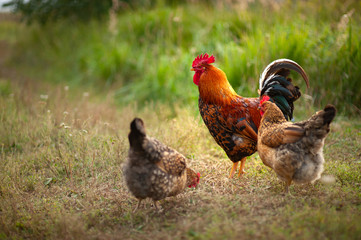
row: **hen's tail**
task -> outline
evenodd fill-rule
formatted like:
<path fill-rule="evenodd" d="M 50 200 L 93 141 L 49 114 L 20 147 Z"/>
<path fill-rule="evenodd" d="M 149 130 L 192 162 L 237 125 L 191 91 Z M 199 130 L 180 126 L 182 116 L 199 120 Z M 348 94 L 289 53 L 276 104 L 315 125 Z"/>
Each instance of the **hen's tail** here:
<path fill-rule="evenodd" d="M 288 120 L 293 118 L 293 111 L 294 107 L 293 102 L 297 100 L 301 96 L 301 92 L 299 91 L 299 87 L 292 84 L 292 79 L 288 78 L 291 69 L 297 72 L 302 76 L 306 83 L 309 88 L 309 81 L 307 76 L 305 72 L 301 66 L 295 62 L 291 60 L 287 59 L 279 59 L 274 61 L 267 66 L 263 72 L 260 77 L 259 83 L 260 89 L 260 97 L 266 95 L 270 97 L 273 101 L 280 109 L 283 113 L 286 119 Z"/>
<path fill-rule="evenodd" d="M 308 121 L 307 119 L 306 131 L 310 132 L 305 134 L 307 135 L 314 135 L 319 139 L 325 138 L 328 133 L 330 129 L 330 124 L 334 118 L 336 114 L 336 109 L 333 105 L 329 104 L 324 108 L 324 110 L 319 111 L 312 116 Z"/>
<path fill-rule="evenodd" d="M 328 125 L 331 123 L 334 118 L 336 114 L 336 109 L 333 105 L 330 104 L 326 105 L 326 106 L 323 111 L 324 111 L 323 118 L 323 124 Z"/>
<path fill-rule="evenodd" d="M 129 142 L 130 142 L 130 146 L 136 149 L 141 149 L 142 147 L 143 140 L 146 136 L 145 128 L 142 119 L 138 118 L 135 118 L 131 123 L 130 125 L 131 131 L 128 136 Z"/>

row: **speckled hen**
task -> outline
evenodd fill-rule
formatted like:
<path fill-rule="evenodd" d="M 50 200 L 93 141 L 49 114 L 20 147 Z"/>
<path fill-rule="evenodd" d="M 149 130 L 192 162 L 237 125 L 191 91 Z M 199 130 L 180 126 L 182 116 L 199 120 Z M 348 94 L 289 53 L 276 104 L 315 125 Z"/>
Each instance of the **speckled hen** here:
<path fill-rule="evenodd" d="M 156 201 L 167 197 L 174 196 L 182 192 L 187 187 L 196 187 L 200 179 L 200 174 L 195 172 L 187 167 L 186 158 L 181 154 L 175 150 L 165 145 L 156 139 L 147 136 L 145 130 L 143 121 L 136 117 L 130 124 L 131 131 L 128 136 L 130 147 L 127 160 L 123 170 L 126 183 L 130 191 L 139 201 L 135 211 L 139 207 L 142 200 L 146 198 L 152 198 L 156 209 L 158 209 Z"/>

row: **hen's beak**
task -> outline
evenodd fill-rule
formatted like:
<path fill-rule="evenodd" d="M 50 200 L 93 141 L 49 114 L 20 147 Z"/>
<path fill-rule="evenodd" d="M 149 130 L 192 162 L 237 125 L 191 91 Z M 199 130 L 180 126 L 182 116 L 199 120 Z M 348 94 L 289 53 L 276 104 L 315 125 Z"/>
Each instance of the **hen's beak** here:
<path fill-rule="evenodd" d="M 191 71 L 197 71 L 193 68 L 191 68 Z"/>

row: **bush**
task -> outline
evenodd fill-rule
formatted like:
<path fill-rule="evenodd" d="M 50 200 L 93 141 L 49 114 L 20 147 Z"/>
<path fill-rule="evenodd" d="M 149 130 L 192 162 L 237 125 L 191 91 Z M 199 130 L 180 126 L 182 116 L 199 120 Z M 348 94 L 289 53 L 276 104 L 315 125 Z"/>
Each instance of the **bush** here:
<path fill-rule="evenodd" d="M 112 0 L 104 0 L 100 1 L 96 0 L 80 0 L 82 1 L 74 0 L 27 0 L 29 1 L 21 0 L 13 0 L 3 5 L 13 7 L 15 12 L 21 13 L 25 20 L 29 23 L 37 21 L 43 24 L 47 23 L 49 21 L 55 21 L 59 19 L 64 18 L 80 20 L 88 20 L 92 18 L 100 18 L 106 14 L 107 14 L 112 4 Z"/>
<path fill-rule="evenodd" d="M 17 65 L 24 62 L 34 69 L 41 69 L 39 77 L 53 82 L 71 84 L 87 85 L 94 88 L 112 92 L 121 105 L 136 101 L 141 104 L 148 101 L 173 102 L 184 104 L 192 104 L 197 102 L 198 90 L 192 81 L 191 63 L 197 55 L 206 52 L 216 57 L 216 66 L 224 70 L 231 84 L 240 95 L 248 97 L 257 97 L 258 78 L 265 66 L 275 59 L 282 58 L 289 58 L 299 63 L 309 75 L 311 87 L 308 91 L 299 76 L 293 74 L 296 84 L 300 86 L 303 93 L 311 96 L 313 106 L 321 108 L 328 103 L 334 104 L 340 113 L 354 114 L 361 112 L 361 72 L 358 68 L 361 64 L 361 42 L 359 37 L 361 33 L 360 5 L 355 1 L 350 1 L 350 5 L 344 6 L 336 0 L 318 2 L 302 1 L 293 6 L 293 1 L 284 1 L 270 9 L 256 1 L 246 8 L 234 6 L 231 10 L 226 6 L 215 7 L 204 3 L 184 4 L 175 6 L 164 1 L 161 5 L 154 7 L 147 6 L 121 12 L 114 17 L 114 29 L 109 32 L 110 21 L 92 21 L 84 23 L 71 23 L 62 21 L 44 26 L 33 25 L 25 30 L 17 42 L 18 58 L 14 59 Z M 44 64 L 50 66 L 48 71 L 43 71 Z M 286 14 L 282 9 L 288 9 Z"/>

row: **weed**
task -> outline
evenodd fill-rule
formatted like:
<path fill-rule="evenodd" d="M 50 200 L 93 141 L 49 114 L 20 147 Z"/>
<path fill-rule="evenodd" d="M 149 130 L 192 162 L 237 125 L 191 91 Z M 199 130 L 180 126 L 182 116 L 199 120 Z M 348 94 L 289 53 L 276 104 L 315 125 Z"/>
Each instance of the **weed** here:
<path fill-rule="evenodd" d="M 311 87 L 307 92 L 302 84 L 303 92 L 313 97 L 314 104 L 319 108 L 328 103 L 336 105 L 339 111 L 351 115 L 360 113 L 361 91 L 359 66 L 361 65 L 360 42 L 361 21 L 359 13 L 360 6 L 357 1 L 352 1 L 348 4 L 342 4 L 338 1 L 326 1 L 294 3 L 290 1 L 268 4 L 263 1 L 241 6 L 224 3 L 219 5 L 211 3 L 207 6 L 201 3 L 185 4 L 170 6 L 160 4 L 159 7 L 148 9 L 139 8 L 123 12 L 115 17 L 117 31 L 108 31 L 108 21 L 81 23 L 75 23 L 64 20 L 45 26 L 33 25 L 27 28 L 7 23 L 0 26 L 8 32 L 10 41 L 13 35 L 21 36 L 14 42 L 17 54 L 11 62 L 24 69 L 35 78 L 43 78 L 50 82 L 63 83 L 72 86 L 96 86 L 100 93 L 111 91 L 119 105 L 125 106 L 135 101 L 139 102 L 142 107 L 145 102 L 159 102 L 185 105 L 197 101 L 197 88 L 192 83 L 192 74 L 189 70 L 193 59 L 199 54 L 206 52 L 216 55 L 216 66 L 224 70 L 229 80 L 240 95 L 247 96 L 257 96 L 258 77 L 267 64 L 278 58 L 289 58 L 301 64 L 309 75 Z M 294 75 L 298 82 L 300 78 Z M 50 68 L 44 69 L 44 65 Z"/>

